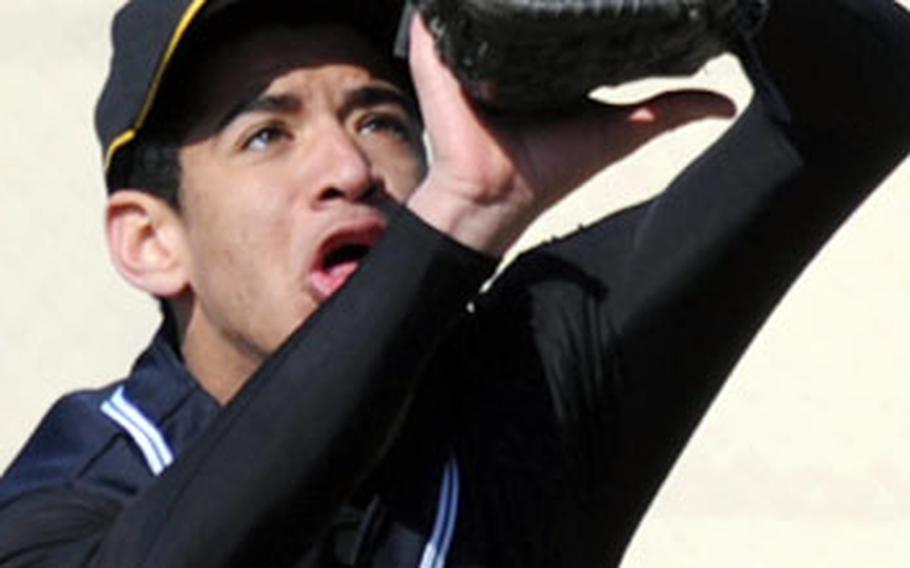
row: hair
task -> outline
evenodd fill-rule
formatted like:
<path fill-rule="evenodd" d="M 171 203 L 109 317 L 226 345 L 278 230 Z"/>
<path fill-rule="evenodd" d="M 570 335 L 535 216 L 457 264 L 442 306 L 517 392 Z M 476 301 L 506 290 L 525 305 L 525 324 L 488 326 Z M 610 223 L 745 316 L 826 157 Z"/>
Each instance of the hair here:
<path fill-rule="evenodd" d="M 127 188 L 139 189 L 162 199 L 178 212 L 180 208 L 180 192 L 181 168 L 179 159 L 180 141 L 144 135 L 139 137 L 129 146 L 120 151 L 124 154 L 119 156 L 112 166 L 108 177 L 110 186 L 116 189 Z"/>

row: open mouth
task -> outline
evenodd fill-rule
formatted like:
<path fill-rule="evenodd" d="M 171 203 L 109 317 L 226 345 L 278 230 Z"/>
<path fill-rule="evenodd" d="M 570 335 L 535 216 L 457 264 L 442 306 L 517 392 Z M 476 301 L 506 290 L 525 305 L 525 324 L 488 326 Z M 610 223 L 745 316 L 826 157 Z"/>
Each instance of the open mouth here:
<path fill-rule="evenodd" d="M 322 269 L 330 271 L 337 267 L 352 263 L 359 263 L 366 255 L 369 251 L 371 247 L 365 244 L 345 244 L 328 253 L 324 258 L 322 264 Z"/>
<path fill-rule="evenodd" d="M 321 301 L 336 293 L 358 269 L 366 256 L 375 244 L 381 233 L 381 228 L 372 228 L 365 231 L 360 231 L 338 235 L 330 239 L 322 248 L 321 253 L 310 278 L 313 291 L 317 298 Z"/>

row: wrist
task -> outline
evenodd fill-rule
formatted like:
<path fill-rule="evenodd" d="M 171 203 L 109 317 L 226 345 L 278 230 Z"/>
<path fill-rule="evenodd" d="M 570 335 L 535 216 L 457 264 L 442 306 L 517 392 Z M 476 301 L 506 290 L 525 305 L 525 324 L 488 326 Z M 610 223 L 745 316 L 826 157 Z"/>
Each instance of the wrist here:
<path fill-rule="evenodd" d="M 483 192 L 459 186 L 457 181 L 446 179 L 431 173 L 406 202 L 406 207 L 425 222 L 463 245 L 480 252 L 493 256 L 502 256 L 517 239 L 534 217 L 529 207 L 514 203 L 506 199 L 493 198 Z"/>

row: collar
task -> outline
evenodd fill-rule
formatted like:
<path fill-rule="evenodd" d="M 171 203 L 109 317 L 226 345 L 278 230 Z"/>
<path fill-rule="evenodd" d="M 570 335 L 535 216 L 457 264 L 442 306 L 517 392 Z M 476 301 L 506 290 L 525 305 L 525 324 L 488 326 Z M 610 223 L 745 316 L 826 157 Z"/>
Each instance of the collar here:
<path fill-rule="evenodd" d="M 160 427 L 175 455 L 180 455 L 210 424 L 221 409 L 219 402 L 206 391 L 186 367 L 166 321 L 159 329 L 149 346 L 136 361 L 128 378 L 123 385 L 123 391 L 126 398 L 140 409 L 147 418 Z"/>

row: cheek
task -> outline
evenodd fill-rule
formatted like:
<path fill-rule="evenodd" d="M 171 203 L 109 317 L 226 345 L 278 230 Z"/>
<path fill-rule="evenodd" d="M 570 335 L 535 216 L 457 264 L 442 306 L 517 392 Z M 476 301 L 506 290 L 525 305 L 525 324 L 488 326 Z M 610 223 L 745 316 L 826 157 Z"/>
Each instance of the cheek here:
<path fill-rule="evenodd" d="M 405 144 L 390 145 L 372 150 L 369 156 L 379 171 L 386 183 L 386 188 L 389 193 L 396 201 L 404 202 L 416 188 L 426 174 L 426 164 L 422 148 L 418 149 Z"/>
<path fill-rule="evenodd" d="M 397 172 L 397 176 L 400 181 L 400 186 L 391 188 L 390 192 L 397 201 L 404 203 L 416 189 L 427 173 L 425 163 L 421 162 L 413 164 L 408 167 L 403 167 Z"/>
<path fill-rule="evenodd" d="M 208 214 L 209 225 L 195 235 L 193 245 L 194 262 L 190 281 L 201 308 L 217 326 L 264 352 L 274 349 L 302 318 L 300 312 L 306 308 L 306 298 L 301 297 L 301 274 L 297 265 L 305 264 L 290 244 L 293 240 L 290 208 L 262 202 L 236 208 L 221 208 Z"/>
<path fill-rule="evenodd" d="M 293 205 L 280 198 L 278 192 L 262 192 L 249 190 L 241 184 L 227 183 L 219 186 L 217 195 L 209 195 L 199 192 L 187 196 L 186 205 L 187 230 L 197 283 L 206 282 L 210 285 L 220 287 L 232 281 L 237 285 L 253 277 L 264 269 L 277 264 L 276 257 L 286 251 Z M 213 282 L 216 278 L 223 282 Z"/>

